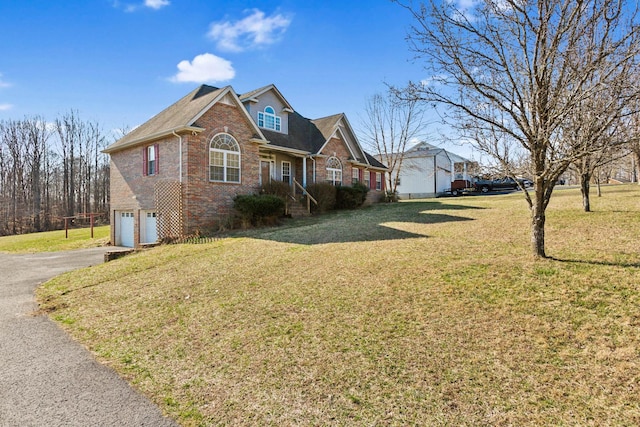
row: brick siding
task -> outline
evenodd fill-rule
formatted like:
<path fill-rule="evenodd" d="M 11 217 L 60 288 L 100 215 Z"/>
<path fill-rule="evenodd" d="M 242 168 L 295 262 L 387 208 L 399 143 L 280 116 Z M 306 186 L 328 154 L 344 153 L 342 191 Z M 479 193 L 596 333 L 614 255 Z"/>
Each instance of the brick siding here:
<path fill-rule="evenodd" d="M 190 234 L 200 231 L 207 231 L 216 227 L 233 213 L 233 199 L 240 194 L 252 194 L 257 192 L 259 188 L 259 149 L 257 144 L 250 141 L 254 134 L 254 129 L 243 112 L 236 107 L 218 103 L 194 124 L 207 130 L 195 136 L 191 135 L 187 136 L 184 142 L 187 148 L 187 154 L 184 160 L 186 168 L 184 182 L 184 205 L 185 233 Z M 211 139 L 217 134 L 222 132 L 227 133 L 234 137 L 240 146 L 241 154 L 241 161 L 240 184 L 213 182 L 209 181 L 209 149 Z"/>

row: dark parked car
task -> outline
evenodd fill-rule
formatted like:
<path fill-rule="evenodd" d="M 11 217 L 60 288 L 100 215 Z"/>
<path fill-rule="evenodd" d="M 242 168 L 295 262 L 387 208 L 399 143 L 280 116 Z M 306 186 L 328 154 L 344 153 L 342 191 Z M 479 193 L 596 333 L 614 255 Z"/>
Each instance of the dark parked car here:
<path fill-rule="evenodd" d="M 513 178 L 509 177 L 504 177 L 504 178 L 489 180 L 483 179 L 479 179 L 474 182 L 474 186 L 476 190 L 481 192 L 486 193 L 490 191 L 503 190 L 511 189 L 511 190 L 519 188 L 518 184 Z"/>

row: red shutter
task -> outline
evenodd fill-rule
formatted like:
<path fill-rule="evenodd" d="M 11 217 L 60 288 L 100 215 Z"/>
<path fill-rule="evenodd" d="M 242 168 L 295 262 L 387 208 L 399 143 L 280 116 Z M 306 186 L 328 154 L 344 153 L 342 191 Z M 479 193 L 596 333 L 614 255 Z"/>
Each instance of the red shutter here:
<path fill-rule="evenodd" d="M 148 174 L 148 169 L 147 165 L 148 161 L 147 154 L 147 147 L 143 147 L 143 176 L 147 176 Z"/>
<path fill-rule="evenodd" d="M 155 174 L 158 175 L 159 173 L 159 144 L 154 144 L 155 158 Z"/>
<path fill-rule="evenodd" d="M 376 184 L 375 185 L 376 180 L 375 182 L 376 175 L 375 177 L 375 172 L 369 172 L 370 175 L 369 186 L 370 189 L 374 189 L 376 188 L 375 186 Z"/>

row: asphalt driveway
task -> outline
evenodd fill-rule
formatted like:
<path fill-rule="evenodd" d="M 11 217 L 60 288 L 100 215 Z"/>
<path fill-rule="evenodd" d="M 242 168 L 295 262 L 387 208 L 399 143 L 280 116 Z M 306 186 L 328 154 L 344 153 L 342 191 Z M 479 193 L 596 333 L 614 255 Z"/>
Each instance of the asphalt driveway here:
<path fill-rule="evenodd" d="M 34 289 L 41 283 L 66 271 L 102 263 L 104 254 L 110 248 L 95 248 L 86 250 L 22 255 L 0 254 L 0 426 L 174 426 L 178 424 L 163 416 L 158 408 L 132 388 L 112 370 L 96 362 L 88 351 L 74 341 L 54 323 L 45 316 L 33 314 L 37 307 L 34 296 Z"/>

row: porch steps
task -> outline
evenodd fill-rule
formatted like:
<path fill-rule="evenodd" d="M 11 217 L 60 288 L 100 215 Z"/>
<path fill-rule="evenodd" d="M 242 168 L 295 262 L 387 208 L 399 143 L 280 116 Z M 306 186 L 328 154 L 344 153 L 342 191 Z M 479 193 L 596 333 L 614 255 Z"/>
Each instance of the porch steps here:
<path fill-rule="evenodd" d="M 306 217 L 312 215 L 308 212 L 307 211 L 306 206 L 304 206 L 299 202 L 298 202 L 291 200 L 289 204 L 288 205 L 288 211 L 292 218 L 293 217 Z"/>

